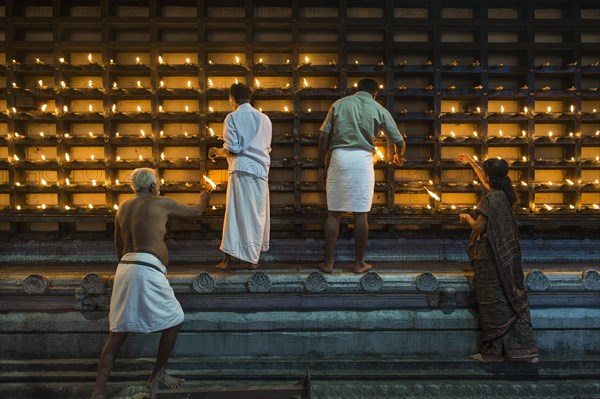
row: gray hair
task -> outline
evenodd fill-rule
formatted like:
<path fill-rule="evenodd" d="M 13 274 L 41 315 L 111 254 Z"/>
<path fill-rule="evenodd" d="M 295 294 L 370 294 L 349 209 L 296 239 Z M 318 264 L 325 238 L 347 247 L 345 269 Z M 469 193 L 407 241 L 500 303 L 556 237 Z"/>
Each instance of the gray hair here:
<path fill-rule="evenodd" d="M 137 168 L 131 173 L 130 178 L 130 185 L 135 192 L 138 192 L 144 189 L 149 189 L 152 183 L 157 184 L 157 179 L 156 170 L 149 168 Z"/>

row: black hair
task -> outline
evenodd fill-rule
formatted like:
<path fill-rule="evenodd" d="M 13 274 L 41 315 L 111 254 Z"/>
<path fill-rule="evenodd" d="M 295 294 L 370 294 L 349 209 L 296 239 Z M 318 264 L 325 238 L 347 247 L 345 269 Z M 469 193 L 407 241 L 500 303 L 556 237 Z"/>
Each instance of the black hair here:
<path fill-rule="evenodd" d="M 502 159 L 490 158 L 483 163 L 483 169 L 489 180 L 490 188 L 503 191 L 507 197 L 511 206 L 516 203 L 517 197 L 511 180 L 508 174 L 509 167 L 506 161 Z"/>
<path fill-rule="evenodd" d="M 360 91 L 364 91 L 370 93 L 368 94 L 373 94 L 377 92 L 378 90 L 378 85 L 376 81 L 372 79 L 368 78 L 365 78 L 360 80 L 357 85 L 357 90 Z"/>
<path fill-rule="evenodd" d="M 238 105 L 243 103 L 250 102 L 252 95 L 253 91 L 248 85 L 240 83 L 233 83 L 230 88 L 230 94 Z"/>

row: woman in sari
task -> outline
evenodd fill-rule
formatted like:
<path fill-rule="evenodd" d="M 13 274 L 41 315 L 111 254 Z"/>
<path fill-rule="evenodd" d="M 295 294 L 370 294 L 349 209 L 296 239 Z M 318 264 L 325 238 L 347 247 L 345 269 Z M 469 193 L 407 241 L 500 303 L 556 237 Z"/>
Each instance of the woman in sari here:
<path fill-rule="evenodd" d="M 470 164 L 488 191 L 476 210 L 478 216 L 476 220 L 468 214 L 459 214 L 460 222 L 468 224 L 472 230 L 468 248 L 469 257 L 474 270 L 476 295 L 480 314 L 481 344 L 480 352 L 470 357 L 478 362 L 500 362 L 507 360 L 537 363 L 539 355 L 531 323 L 528 299 L 525 289 L 517 227 L 511 207 L 516 201 L 516 196 L 511 180 L 508 175 L 508 163 L 501 159 L 492 158 L 485 161 L 482 169 L 468 154 L 460 154 L 459 160 Z"/>

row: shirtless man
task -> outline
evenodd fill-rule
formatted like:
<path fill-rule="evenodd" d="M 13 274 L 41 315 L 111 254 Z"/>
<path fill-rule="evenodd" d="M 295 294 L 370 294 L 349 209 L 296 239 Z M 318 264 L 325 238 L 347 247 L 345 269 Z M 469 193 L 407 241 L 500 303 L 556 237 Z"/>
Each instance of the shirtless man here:
<path fill-rule="evenodd" d="M 121 204 L 116 215 L 115 226 L 115 241 L 116 253 L 120 260 L 115 276 L 109 312 L 110 332 L 101 354 L 92 399 L 104 399 L 107 381 L 120 348 L 130 332 L 162 332 L 155 365 L 148 381 L 152 393 L 159 385 L 169 388 L 177 388 L 183 383 L 183 379 L 173 377 L 167 374 L 164 369 L 183 322 L 183 311 L 165 275 L 168 262 L 168 250 L 164 240 L 168 218 L 173 217 L 187 218 L 200 216 L 206 208 L 210 196 L 207 190 L 201 193 L 197 204 L 189 206 L 166 197 L 160 197 L 160 184 L 155 171 L 148 168 L 134 169 L 131 175 L 131 186 L 135 192 L 135 196 Z"/>

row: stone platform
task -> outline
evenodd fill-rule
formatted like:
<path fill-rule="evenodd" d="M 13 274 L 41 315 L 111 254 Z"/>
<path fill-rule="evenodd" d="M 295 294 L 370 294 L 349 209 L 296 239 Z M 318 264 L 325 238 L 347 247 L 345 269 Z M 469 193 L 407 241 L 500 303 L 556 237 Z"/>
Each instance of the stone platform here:
<path fill-rule="evenodd" d="M 482 365 L 469 362 L 468 355 L 477 351 L 478 329 L 471 270 L 464 253 L 465 241 L 437 240 L 414 242 L 403 240 L 380 240 L 370 246 L 370 260 L 376 266 L 371 272 L 359 275 L 351 273 L 352 241 L 341 242 L 338 264 L 333 274 L 319 273 L 314 260 L 322 257 L 322 243 L 298 241 L 278 242 L 259 270 L 236 269 L 225 272 L 211 267 L 219 257 L 205 254 L 204 262 L 191 263 L 199 243 L 171 243 L 172 264 L 167 275 L 185 311 L 185 321 L 173 355 L 171 369 L 189 378 L 191 386 L 235 386 L 248 383 L 259 385 L 286 383 L 300 379 L 309 367 L 313 377 L 313 398 L 526 398 L 600 398 L 597 374 L 600 364 L 600 242 L 595 240 L 523 241 L 526 281 L 532 309 L 532 320 L 543 364 L 537 367 L 518 364 Z M 116 263 L 107 243 L 68 242 L 56 244 L 54 255 L 45 261 L 37 259 L 40 242 L 22 243 L 13 248 L 1 242 L 2 249 L 8 249 L 0 266 L 0 318 L 1 396 L 22 394 L 21 398 L 85 397 L 93 380 L 98 355 L 108 331 L 107 311 Z M 122 349 L 120 362 L 111 381 L 114 397 L 133 397 L 146 377 L 158 342 L 158 334 L 131 335 Z"/>

